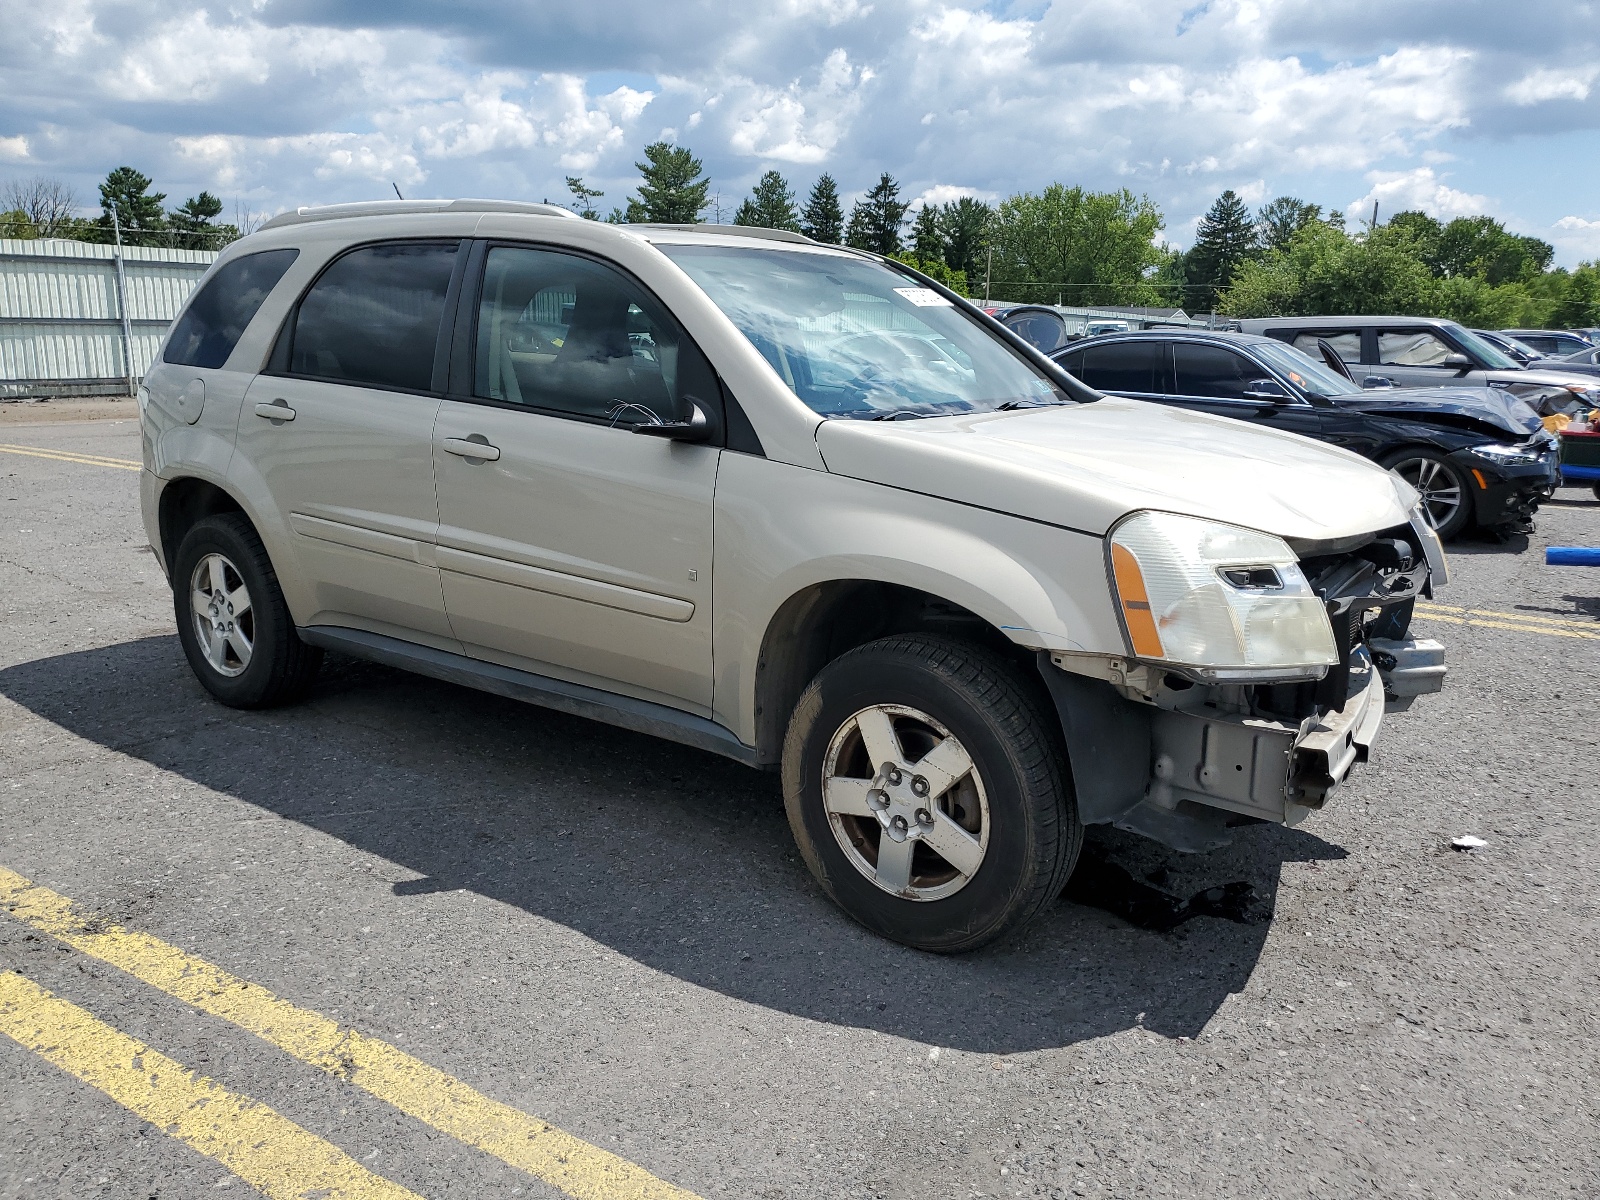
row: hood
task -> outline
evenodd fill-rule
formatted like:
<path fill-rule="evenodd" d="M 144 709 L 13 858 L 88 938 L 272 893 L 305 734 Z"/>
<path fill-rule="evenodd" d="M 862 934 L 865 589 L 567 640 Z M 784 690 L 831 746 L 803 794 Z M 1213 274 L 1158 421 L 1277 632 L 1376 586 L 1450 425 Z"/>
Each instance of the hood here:
<path fill-rule="evenodd" d="M 1232 419 L 1114 397 L 1087 404 L 893 422 L 825 421 L 817 429 L 818 447 L 830 472 L 1101 535 L 1129 511 L 1147 508 L 1211 518 L 1296 539 L 1321 540 L 1371 532 L 1405 523 L 1412 500 L 1407 486 L 1373 463 L 1336 447 Z"/>
<path fill-rule="evenodd" d="M 1485 387 L 1374 389 L 1334 398 L 1335 405 L 1376 415 L 1433 417 L 1429 423 L 1444 425 L 1503 439 L 1507 434 L 1520 441 L 1543 429 L 1539 415 L 1521 398 L 1504 390 Z"/>

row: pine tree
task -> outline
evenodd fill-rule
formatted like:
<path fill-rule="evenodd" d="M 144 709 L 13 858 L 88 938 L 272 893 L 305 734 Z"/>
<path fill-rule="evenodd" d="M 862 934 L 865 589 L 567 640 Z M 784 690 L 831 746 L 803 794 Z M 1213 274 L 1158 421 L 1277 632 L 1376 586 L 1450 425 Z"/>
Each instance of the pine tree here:
<path fill-rule="evenodd" d="M 218 249 L 239 237 L 237 226 L 216 224 L 214 220 L 223 210 L 222 200 L 204 190 L 167 215 L 170 226 L 177 235 L 177 244 L 183 248 L 196 249 Z"/>
<path fill-rule="evenodd" d="M 751 197 L 742 202 L 734 217 L 734 225 L 752 226 L 798 231 L 800 227 L 799 216 L 795 208 L 795 196 L 778 170 L 769 170 L 761 176 L 754 188 Z"/>
<path fill-rule="evenodd" d="M 605 192 L 587 187 L 581 177 L 565 177 L 566 186 L 574 198 L 572 209 L 585 219 L 599 221 L 600 217 L 593 204 L 594 200 L 604 196 Z"/>
<path fill-rule="evenodd" d="M 887 256 L 899 253 L 901 246 L 900 230 L 910 204 L 899 201 L 899 184 L 885 171 L 876 186 L 852 207 L 846 238 L 850 246 Z"/>
<path fill-rule="evenodd" d="M 917 260 L 944 262 L 946 246 L 944 234 L 939 221 L 937 208 L 933 204 L 924 203 L 918 210 L 912 226 L 912 251 Z"/>
<path fill-rule="evenodd" d="M 813 240 L 830 244 L 837 244 L 843 241 L 843 214 L 839 201 L 836 183 L 829 173 L 819 178 L 811 191 L 801 218 L 801 231 Z"/>
<path fill-rule="evenodd" d="M 1185 257 L 1186 273 L 1191 282 L 1202 286 L 1189 293 L 1195 311 L 1210 311 L 1216 308 L 1221 295 L 1243 263 L 1257 255 L 1259 248 L 1255 225 L 1246 206 L 1240 197 L 1230 189 L 1223 192 L 1199 224 L 1196 241 Z"/>
<path fill-rule="evenodd" d="M 167 228 L 163 205 L 166 193 L 149 194 L 152 180 L 133 168 L 124 166 L 113 169 L 98 187 L 103 211 L 98 221 L 108 241 L 113 237 L 113 210 L 124 241 L 133 244 L 154 244 L 161 239 L 151 236 Z"/>
<path fill-rule="evenodd" d="M 642 176 L 638 197 L 628 200 L 627 221 L 672 224 L 696 223 L 707 203 L 710 180 L 700 177 L 703 165 L 686 147 L 676 147 L 665 141 L 659 141 L 644 148 L 645 161 L 634 164 Z"/>

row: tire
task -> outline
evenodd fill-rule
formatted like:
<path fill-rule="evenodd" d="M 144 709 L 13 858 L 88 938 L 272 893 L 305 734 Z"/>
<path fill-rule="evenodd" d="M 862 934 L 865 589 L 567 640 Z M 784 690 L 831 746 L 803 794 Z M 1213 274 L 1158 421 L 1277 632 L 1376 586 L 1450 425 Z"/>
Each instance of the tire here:
<path fill-rule="evenodd" d="M 1470 482 L 1460 468 L 1439 452 L 1421 447 L 1412 447 L 1392 453 L 1383 460 L 1383 465 L 1401 476 L 1423 495 L 1423 512 L 1442 541 L 1461 535 L 1473 522 L 1473 494 Z"/>
<path fill-rule="evenodd" d="M 176 621 L 183 650 L 199 682 L 218 700 L 231 707 L 249 709 L 272 707 L 301 699 L 315 682 L 323 651 L 300 641 L 267 553 L 250 522 L 239 513 L 223 513 L 201 519 L 186 533 L 179 546 L 172 575 Z"/>
<path fill-rule="evenodd" d="M 884 638 L 848 652 L 825 667 L 800 698 L 787 730 L 783 759 L 783 784 L 788 818 L 801 854 L 823 889 L 846 913 L 877 934 L 916 948 L 943 953 L 970 951 L 1025 923 L 1059 895 L 1079 855 L 1083 834 L 1064 768 L 1065 747 L 1047 700 L 1001 657 L 977 645 L 937 636 L 914 634 Z"/>

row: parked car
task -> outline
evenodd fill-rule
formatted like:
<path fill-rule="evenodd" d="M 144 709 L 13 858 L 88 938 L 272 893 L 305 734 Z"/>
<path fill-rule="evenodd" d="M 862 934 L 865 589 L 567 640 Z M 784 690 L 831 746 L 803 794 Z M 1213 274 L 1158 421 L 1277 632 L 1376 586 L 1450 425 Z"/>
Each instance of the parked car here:
<path fill-rule="evenodd" d="M 1078 330 L 1070 327 L 1062 314 L 1045 305 L 1016 305 L 995 314 L 1005 327 L 1042 352 L 1049 353 L 1082 336 L 1080 321 Z"/>
<path fill-rule="evenodd" d="M 1480 329 L 1470 329 L 1473 335 L 1499 350 L 1518 364 L 1525 367 L 1544 356 L 1541 353 L 1509 336 L 1499 332 Z"/>
<path fill-rule="evenodd" d="M 1511 337 L 1539 352 L 1543 357 L 1558 358 L 1592 347 L 1592 343 L 1585 337 L 1575 333 L 1547 330 L 1509 329 L 1500 331 L 1503 335 Z"/>
<path fill-rule="evenodd" d="M 1241 331 L 1275 338 L 1315 356 L 1319 339 L 1330 343 L 1360 382 L 1386 378 L 1400 388 L 1482 386 L 1501 388 L 1522 399 L 1543 416 L 1600 404 L 1600 390 L 1592 377 L 1541 363 L 1526 369 L 1455 322 L 1429 318 L 1381 316 L 1314 316 L 1240 320 Z"/>
<path fill-rule="evenodd" d="M 1241 822 L 1299 822 L 1366 756 L 1383 719 L 1385 691 L 1404 699 L 1442 686 L 1443 647 L 1408 634 L 1411 603 L 1446 581 L 1445 559 L 1411 485 L 1353 454 L 1273 429 L 1101 395 L 1081 384 L 970 304 L 904 266 L 781 231 L 725 226 L 606 226 L 539 204 L 398 201 L 286 212 L 223 251 L 173 327 L 140 390 L 143 522 L 172 587 L 180 642 L 199 682 L 222 703 L 252 709 L 305 696 L 328 649 L 664 737 L 780 774 L 798 848 L 823 890 L 872 931 L 927 950 L 964 951 L 999 936 L 1055 901 L 1078 856 L 1084 824 L 1113 824 L 1189 851 L 1221 844 Z M 638 747 L 594 740 L 574 752 L 639 757 Z"/>
<path fill-rule="evenodd" d="M 1559 482 L 1556 442 L 1526 403 L 1489 387 L 1365 389 L 1294 347 L 1264 336 L 1192 331 L 1153 331 L 1084 341 L 1053 356 L 1065 369 L 1094 389 L 1248 421 L 1343 446 L 1397 472 L 1422 494 L 1425 515 L 1442 538 L 1450 539 L 1474 527 L 1498 531 L 1526 530 L 1540 503 Z"/>

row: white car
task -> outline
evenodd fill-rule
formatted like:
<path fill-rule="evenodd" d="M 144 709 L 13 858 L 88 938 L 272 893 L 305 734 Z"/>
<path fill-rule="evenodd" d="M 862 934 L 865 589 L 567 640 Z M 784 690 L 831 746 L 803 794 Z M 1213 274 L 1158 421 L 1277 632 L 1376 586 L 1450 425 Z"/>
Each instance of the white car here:
<path fill-rule="evenodd" d="M 328 649 L 687 743 L 781 775 L 794 837 L 821 886 L 853 917 L 887 937 L 935 951 L 972 949 L 1026 920 L 1055 898 L 1075 863 L 1085 823 L 1111 823 L 1187 850 L 1208 848 L 1248 821 L 1294 823 L 1319 806 L 1374 741 L 1386 700 L 1439 688 L 1442 648 L 1407 636 L 1412 599 L 1443 581 L 1444 558 L 1406 483 L 1355 455 L 1289 434 L 1091 392 L 971 305 L 896 263 L 782 232 L 725 227 L 606 226 L 540 205 L 444 200 L 338 206 L 284 214 L 224 252 L 177 321 L 141 388 L 143 519 L 173 586 L 181 644 L 200 682 L 224 704 L 256 708 L 305 695 Z"/>

